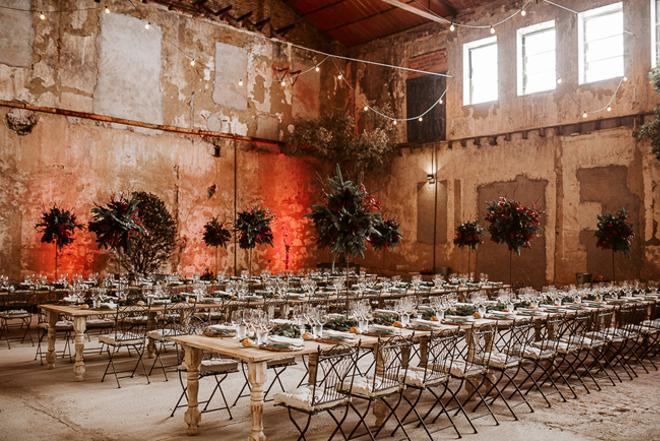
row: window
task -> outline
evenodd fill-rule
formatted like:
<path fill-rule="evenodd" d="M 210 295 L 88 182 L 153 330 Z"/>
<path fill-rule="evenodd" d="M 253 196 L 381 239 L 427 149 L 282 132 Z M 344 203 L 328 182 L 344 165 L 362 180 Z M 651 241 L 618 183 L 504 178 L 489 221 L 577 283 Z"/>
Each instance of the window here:
<path fill-rule="evenodd" d="M 498 69 L 497 40 L 495 36 L 465 44 L 463 52 L 463 63 L 464 104 L 469 105 L 498 100 Z"/>
<path fill-rule="evenodd" d="M 556 89 L 556 46 L 555 21 L 549 21 L 517 30 L 517 51 L 518 95 L 522 95 Z"/>
<path fill-rule="evenodd" d="M 580 84 L 593 82 L 624 75 L 623 7 L 621 2 L 583 12 L 578 15 L 579 57 Z"/>
<path fill-rule="evenodd" d="M 651 0 L 651 47 L 652 51 L 651 55 L 652 67 L 658 66 L 660 59 L 660 0 Z"/>

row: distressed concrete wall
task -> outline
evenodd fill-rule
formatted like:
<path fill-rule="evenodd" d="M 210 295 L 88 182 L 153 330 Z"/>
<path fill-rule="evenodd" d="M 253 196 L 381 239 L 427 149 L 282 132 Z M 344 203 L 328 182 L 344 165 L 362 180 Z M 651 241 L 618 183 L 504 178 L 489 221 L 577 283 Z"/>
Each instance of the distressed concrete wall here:
<path fill-rule="evenodd" d="M 455 142 L 451 151 L 446 142 L 408 147 L 395 159 L 390 170 L 368 177 L 368 187 L 374 188 L 385 206 L 390 207 L 402 225 L 404 240 L 400 247 L 380 255 L 369 252 L 366 265 L 384 270 L 415 271 L 431 270 L 433 247 L 420 239 L 420 234 L 432 229 L 419 223 L 433 222 L 432 213 L 419 198 L 420 188 L 429 187 L 424 178 L 431 170 L 433 148 L 438 150 L 437 180 L 446 182 L 447 204 L 439 212 L 439 224 L 447 223 L 446 236 L 437 239 L 436 266 L 448 266 L 458 271 L 467 271 L 467 254 L 452 244 L 455 227 L 462 221 L 484 217 L 485 202 L 500 195 L 514 196 L 545 211 L 543 236 L 513 261 L 513 281 L 535 284 L 575 282 L 575 272 L 587 271 L 611 277 L 610 253 L 596 248 L 593 236 L 597 214 L 626 206 L 637 235 L 629 257 L 617 256 L 617 278 L 660 278 L 660 238 L 657 231 L 660 220 L 658 180 L 660 164 L 651 154 L 648 144 L 635 142 L 631 128 L 622 127 L 563 137 L 547 129 L 542 137 L 533 130 L 526 139 L 516 133 L 509 140 L 499 137 L 494 147 L 483 140 L 481 147 L 469 142 L 464 148 Z M 604 108 L 620 79 L 612 79 L 588 85 L 578 85 L 577 20 L 573 14 L 539 2 L 529 6 L 526 17 L 518 17 L 497 28 L 499 47 L 499 97 L 498 102 L 472 106 L 463 106 L 462 44 L 489 36 L 488 29 L 462 29 L 452 34 L 445 25 L 428 24 L 407 32 L 375 41 L 353 50 L 354 55 L 380 62 L 408 65 L 412 59 L 430 53 L 446 53 L 446 69 L 453 77 L 447 80 L 446 110 L 448 139 L 493 135 L 513 131 L 581 122 L 581 111 Z M 648 1 L 624 0 L 625 45 L 626 74 L 629 80 L 618 93 L 612 111 L 589 115 L 588 120 L 650 111 L 660 100 L 649 84 L 647 74 L 650 67 L 650 31 Z M 558 75 L 563 79 L 557 90 L 519 97 L 516 90 L 516 29 L 554 18 L 557 24 Z M 349 109 L 359 115 L 364 104 L 388 104 L 394 108 L 398 117 L 406 117 L 406 73 L 357 64 L 346 69 L 347 77 L 355 87 L 354 94 L 345 101 Z M 505 247 L 486 243 L 477 252 L 476 271 L 487 271 L 500 280 L 508 280 L 508 254 Z M 481 24 L 495 22 L 513 13 L 509 2 L 498 1 L 463 12 L 456 21 Z M 577 10 L 584 10 L 611 2 L 577 0 L 570 5 Z M 398 134 L 400 142 L 406 142 L 406 124 L 398 124 Z M 334 88 L 337 97 L 346 92 Z"/>
<path fill-rule="evenodd" d="M 128 2 L 118 0 L 101 3 L 98 10 L 48 15 L 42 22 L 36 14 L 0 9 L 0 98 L 187 128 L 199 128 L 279 140 L 295 115 L 318 116 L 321 101 L 319 75 L 281 87 L 274 66 L 311 67 L 315 61 L 307 54 L 274 45 L 262 36 L 224 24 L 180 14 L 157 5 L 139 3 L 137 12 Z M 314 195 L 311 185 L 317 164 L 303 158 L 290 158 L 248 143 L 215 141 L 222 151 L 219 158 L 214 157 L 212 140 L 147 129 L 37 113 L 38 123 L 30 134 L 20 137 L 4 123 L 8 108 L 0 107 L 0 272 L 17 278 L 36 271 L 53 272 L 53 247 L 41 244 L 34 226 L 43 210 L 56 203 L 73 209 L 81 221 L 87 223 L 93 203 L 105 203 L 113 192 L 139 190 L 154 192 L 163 199 L 179 224 L 179 247 L 168 268 L 188 274 L 214 268 L 214 253 L 202 243 L 203 224 L 214 214 L 232 223 L 235 197 L 238 211 L 260 201 L 274 212 L 275 247 L 255 251 L 256 268 L 285 269 L 285 243 L 289 250 L 288 265 L 292 269 L 313 265 L 313 240 L 304 214 Z M 109 256 L 97 250 L 93 235 L 80 231 L 73 246 L 66 248 L 61 260 L 61 272 L 87 272 L 104 270 Z M 295 15 L 283 2 L 247 2 L 256 20 L 270 16 L 277 27 L 291 22 Z M 319 48 L 326 44 L 317 32 L 302 24 L 288 35 L 299 43 Z M 45 9 L 76 9 L 80 2 L 52 0 L 38 4 Z M 233 245 L 220 252 L 220 270 L 233 271 Z M 245 252 L 237 251 L 239 269 L 246 266 Z M 31 1 L 21 1 L 19 6 L 28 9 Z M 113 12 L 105 14 L 102 7 L 107 4 Z M 216 190 L 210 197 L 207 189 L 214 185 Z"/>

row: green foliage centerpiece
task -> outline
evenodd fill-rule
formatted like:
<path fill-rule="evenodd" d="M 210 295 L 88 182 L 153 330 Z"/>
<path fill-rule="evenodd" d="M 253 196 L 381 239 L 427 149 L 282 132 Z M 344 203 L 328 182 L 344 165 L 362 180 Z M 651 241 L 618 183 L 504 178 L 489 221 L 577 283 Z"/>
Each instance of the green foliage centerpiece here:
<path fill-rule="evenodd" d="M 540 212 L 531 208 L 524 206 L 515 200 L 504 197 L 500 197 L 497 201 L 491 201 L 487 203 L 487 213 L 485 219 L 489 223 L 488 230 L 492 240 L 496 243 L 504 243 L 508 246 L 510 254 L 509 263 L 509 281 L 510 285 L 512 281 L 511 273 L 512 257 L 513 252 L 520 256 L 522 248 L 527 248 L 531 247 L 531 241 L 539 236 L 540 228 Z"/>
<path fill-rule="evenodd" d="M 471 253 L 483 242 L 482 238 L 484 230 L 479 223 L 477 219 L 473 221 L 467 221 L 460 224 L 456 229 L 454 243 L 460 248 L 467 248 L 468 254 L 468 273 L 470 273 Z"/>
<path fill-rule="evenodd" d="M 231 237 L 231 233 L 229 229 L 225 228 L 224 224 L 219 221 L 217 217 L 212 217 L 204 226 L 203 239 L 206 245 L 215 248 L 215 259 L 216 273 L 219 273 L 219 264 L 218 251 L 219 247 L 226 247 Z"/>
<path fill-rule="evenodd" d="M 42 234 L 41 241 L 44 243 L 55 244 L 55 277 L 57 280 L 58 274 L 58 268 L 59 254 L 63 248 L 73 242 L 76 229 L 82 229 L 83 225 L 78 223 L 75 214 L 69 210 L 57 207 L 55 204 L 51 209 L 42 213 L 41 221 L 34 226 Z"/>
<path fill-rule="evenodd" d="M 621 208 L 615 213 L 604 213 L 597 216 L 598 221 L 595 235 L 597 239 L 597 246 L 604 249 L 612 249 L 612 280 L 616 282 L 615 271 L 615 252 L 621 252 L 628 255 L 634 236 L 633 225 L 627 222 L 628 215 L 625 209 Z"/>
<path fill-rule="evenodd" d="M 346 267 L 346 274 L 348 278 L 349 263 L 350 259 L 359 256 L 364 257 L 368 242 L 378 249 L 394 246 L 402 239 L 398 224 L 395 220 L 384 219 L 379 211 L 378 203 L 373 196 L 369 195 L 364 187 L 344 178 L 341 171 L 341 167 L 337 165 L 336 173 L 334 177 L 329 178 L 327 188 L 323 190 L 323 203 L 315 204 L 307 217 L 311 219 L 315 227 L 317 235 L 317 244 L 322 248 L 329 248 L 333 256 L 343 256 Z M 349 297 L 346 289 L 346 307 L 348 311 Z"/>
<path fill-rule="evenodd" d="M 252 270 L 252 250 L 258 245 L 273 245 L 273 233 L 270 225 L 274 217 L 268 209 L 259 207 L 255 207 L 238 213 L 235 224 L 235 228 L 239 236 L 238 240 L 240 248 L 247 250 L 248 256 L 248 271 L 250 279 L 247 285 L 251 282 Z"/>

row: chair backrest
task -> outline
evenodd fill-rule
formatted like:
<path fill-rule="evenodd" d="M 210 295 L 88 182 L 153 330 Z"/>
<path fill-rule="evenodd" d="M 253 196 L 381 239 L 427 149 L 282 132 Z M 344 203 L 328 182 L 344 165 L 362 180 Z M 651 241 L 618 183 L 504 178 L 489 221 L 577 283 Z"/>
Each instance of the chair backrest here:
<path fill-rule="evenodd" d="M 466 332 L 466 346 L 464 354 L 464 369 L 466 372 L 472 368 L 474 361 L 478 360 L 480 364 L 488 365 L 491 357 L 497 332 L 497 320 L 495 322 L 484 324 L 478 326 L 474 325 Z"/>
<path fill-rule="evenodd" d="M 530 320 L 526 319 L 514 320 L 510 325 L 500 326 L 497 327 L 497 334 L 494 341 L 494 350 L 501 354 L 504 354 L 504 362 L 507 363 L 512 360 L 517 358 L 524 353 L 528 343 L 533 338 L 534 332 L 534 325 Z"/>
<path fill-rule="evenodd" d="M 165 305 L 162 313 L 159 317 L 159 322 L 158 327 L 163 330 L 166 335 L 183 335 L 190 334 L 191 320 L 195 313 L 196 309 L 196 303 L 192 304 L 188 303 L 171 303 Z"/>
<path fill-rule="evenodd" d="M 131 305 L 129 306 L 118 306 L 115 315 L 115 323 L 114 332 L 116 340 L 133 340 L 146 339 L 148 317 L 150 312 L 150 307 Z"/>
<path fill-rule="evenodd" d="M 439 379 L 450 373 L 457 346 L 459 331 L 457 329 L 438 332 L 432 332 L 428 339 L 427 348 L 428 346 L 426 363 L 422 359 L 421 367 L 425 367 L 424 379 L 424 383 L 431 382 Z"/>
<path fill-rule="evenodd" d="M 591 325 L 591 314 L 585 314 L 583 315 L 567 316 L 560 327 L 560 331 L 556 338 L 561 341 L 568 344 L 570 346 L 578 346 L 582 344 L 586 335 Z"/>
<path fill-rule="evenodd" d="M 541 326 L 536 327 L 536 332 L 533 338 L 535 342 L 535 346 L 539 348 L 541 352 L 552 351 L 556 351 L 559 343 L 558 335 L 561 335 L 566 322 L 567 316 L 563 314 L 556 314 L 548 317 Z"/>
<path fill-rule="evenodd" d="M 408 364 L 413 343 L 413 336 L 408 337 L 398 336 L 393 336 L 386 340 L 379 340 L 374 352 L 375 361 L 374 368 L 374 373 L 371 386 L 372 392 L 375 392 L 394 388 L 402 384 L 404 378 L 407 372 Z"/>
<path fill-rule="evenodd" d="M 317 406 L 342 399 L 346 396 L 341 390 L 351 390 L 357 369 L 359 349 L 359 342 L 357 346 L 336 345 L 330 349 L 323 351 L 319 348 L 317 353 L 310 357 L 309 365 L 312 394 L 312 406 Z"/>

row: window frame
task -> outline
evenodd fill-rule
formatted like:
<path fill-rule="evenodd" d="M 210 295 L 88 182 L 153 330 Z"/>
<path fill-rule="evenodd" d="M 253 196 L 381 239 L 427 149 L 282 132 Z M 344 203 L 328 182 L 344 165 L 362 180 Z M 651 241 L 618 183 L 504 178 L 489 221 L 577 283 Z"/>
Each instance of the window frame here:
<path fill-rule="evenodd" d="M 463 105 L 468 106 L 496 102 L 499 100 L 499 49 L 497 37 L 496 35 L 465 43 L 463 45 Z M 474 102 L 472 96 L 473 96 L 471 51 L 491 45 L 495 45 L 497 68 L 495 71 L 496 81 L 496 95 L 495 99 L 484 101 Z"/>
<path fill-rule="evenodd" d="M 587 54 L 585 37 L 585 20 L 614 13 L 620 13 L 623 27 L 625 17 L 624 13 L 623 2 L 620 1 L 603 6 L 591 9 L 578 13 L 578 55 L 579 83 L 580 85 L 593 83 L 621 77 L 625 76 L 625 30 L 622 29 L 621 37 L 623 48 L 623 52 L 621 56 L 623 74 L 596 80 L 587 80 L 586 69 L 586 59 Z"/>
<path fill-rule="evenodd" d="M 660 34 L 660 22 L 656 18 L 659 0 L 650 0 L 650 8 L 651 50 L 651 67 L 654 68 L 659 65 L 658 61 L 658 42 Z"/>
<path fill-rule="evenodd" d="M 557 50 L 556 27 L 556 22 L 554 19 L 517 29 L 516 35 L 517 51 L 517 96 L 524 96 L 556 90 L 557 70 Z M 554 79 L 550 88 L 530 92 L 526 92 L 526 77 L 525 48 L 524 39 L 528 36 L 553 29 L 554 31 L 554 44 L 553 49 L 555 60 Z"/>

